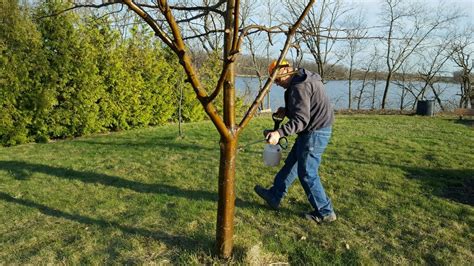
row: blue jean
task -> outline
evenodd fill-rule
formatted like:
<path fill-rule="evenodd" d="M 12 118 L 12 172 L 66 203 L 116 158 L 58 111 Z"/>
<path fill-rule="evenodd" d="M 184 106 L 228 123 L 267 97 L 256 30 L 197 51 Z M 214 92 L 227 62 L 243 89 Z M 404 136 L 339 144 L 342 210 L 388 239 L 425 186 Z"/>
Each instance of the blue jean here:
<path fill-rule="evenodd" d="M 303 188 L 312 207 L 322 216 L 326 216 L 334 212 L 330 199 L 327 196 L 321 183 L 318 171 L 322 156 L 331 136 L 332 131 L 331 127 L 327 127 L 312 132 L 300 134 L 287 157 L 284 165 L 275 177 L 273 185 L 270 190 L 273 195 L 276 202 L 280 202 L 294 181 L 298 177 Z"/>

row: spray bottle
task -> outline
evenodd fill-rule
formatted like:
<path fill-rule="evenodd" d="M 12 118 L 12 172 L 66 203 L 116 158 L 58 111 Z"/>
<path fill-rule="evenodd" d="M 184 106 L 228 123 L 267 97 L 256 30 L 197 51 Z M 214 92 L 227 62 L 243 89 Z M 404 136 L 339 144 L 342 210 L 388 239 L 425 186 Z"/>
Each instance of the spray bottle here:
<path fill-rule="evenodd" d="M 270 144 L 266 144 L 266 145 L 263 152 L 263 156 L 264 164 L 268 166 L 278 166 L 282 157 L 282 150 L 283 146 L 279 143 L 283 140 L 287 142 L 286 137 L 285 139 L 284 137 L 280 139 L 278 144 L 274 145 Z M 273 130 L 277 130 L 283 120 L 283 118 L 277 117 L 275 113 L 271 115 L 274 122 L 274 126 Z"/>

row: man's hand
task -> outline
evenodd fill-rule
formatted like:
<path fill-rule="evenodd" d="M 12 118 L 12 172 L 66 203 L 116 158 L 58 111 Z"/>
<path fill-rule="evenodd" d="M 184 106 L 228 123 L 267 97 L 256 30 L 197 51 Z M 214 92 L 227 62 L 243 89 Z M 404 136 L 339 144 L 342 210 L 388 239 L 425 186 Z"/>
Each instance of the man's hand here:
<path fill-rule="evenodd" d="M 280 135 L 278 131 L 267 131 L 265 137 L 268 143 L 274 145 L 278 144 L 280 137 Z"/>

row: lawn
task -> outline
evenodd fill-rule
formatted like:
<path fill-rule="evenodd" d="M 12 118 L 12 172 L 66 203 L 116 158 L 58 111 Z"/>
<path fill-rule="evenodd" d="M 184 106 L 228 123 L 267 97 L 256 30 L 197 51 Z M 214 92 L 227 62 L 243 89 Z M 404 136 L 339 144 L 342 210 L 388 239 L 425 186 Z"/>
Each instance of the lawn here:
<path fill-rule="evenodd" d="M 236 179 L 235 247 L 231 264 L 259 263 L 322 264 L 431 264 L 472 265 L 474 261 L 474 128 L 451 117 L 429 117 L 386 115 L 337 115 L 334 133 L 320 169 L 323 182 L 338 215 L 338 221 L 328 225 L 317 225 L 298 216 L 310 208 L 300 185 L 296 182 L 285 199 L 280 211 L 270 210 L 252 191 L 256 183 L 269 186 L 278 168 L 265 167 L 260 156 L 265 143 L 254 144 L 239 152 Z M 218 134 L 210 122 L 184 124 L 184 138 L 178 137 L 177 125 L 173 125 L 84 137 L 44 144 L 30 144 L 0 149 L 0 264 L 105 264 L 139 264 L 160 263 L 185 264 L 220 263 L 214 253 L 217 200 L 217 181 L 219 157 Z M 241 137 L 240 146 L 262 138 L 261 131 L 272 126 L 270 117 L 259 117 L 252 121 Z"/>

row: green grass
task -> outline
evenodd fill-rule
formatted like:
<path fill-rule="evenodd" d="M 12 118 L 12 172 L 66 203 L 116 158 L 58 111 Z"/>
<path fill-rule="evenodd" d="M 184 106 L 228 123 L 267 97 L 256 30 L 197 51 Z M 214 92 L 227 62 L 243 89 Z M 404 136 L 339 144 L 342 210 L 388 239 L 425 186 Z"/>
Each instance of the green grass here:
<path fill-rule="evenodd" d="M 271 211 L 252 191 L 256 183 L 269 186 L 278 168 L 264 167 L 261 158 L 264 143 L 251 146 L 238 154 L 236 185 L 235 245 L 232 263 L 240 264 L 288 262 L 292 264 L 428 264 L 472 265 L 474 245 L 474 132 L 472 127 L 449 117 L 338 115 L 333 137 L 325 154 L 320 171 L 326 190 L 333 202 L 339 219 L 336 223 L 320 226 L 299 217 L 299 213 L 310 209 L 300 184 L 296 182 L 285 199 L 281 211 Z M 115 263 L 120 264 L 165 263 L 182 264 L 221 263 L 214 255 L 215 226 L 217 203 L 217 180 L 219 156 L 218 135 L 210 122 L 185 124 L 185 138 L 178 138 L 176 125 L 87 137 L 45 144 L 32 144 L 0 149 L 0 264 L 46 263 L 89 264 Z M 262 129 L 271 127 L 271 118 L 266 117 L 253 120 L 241 137 L 240 144 L 244 145 L 260 138 Z"/>

